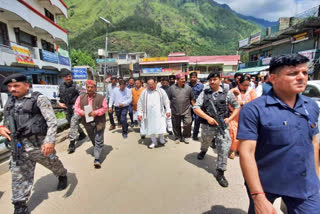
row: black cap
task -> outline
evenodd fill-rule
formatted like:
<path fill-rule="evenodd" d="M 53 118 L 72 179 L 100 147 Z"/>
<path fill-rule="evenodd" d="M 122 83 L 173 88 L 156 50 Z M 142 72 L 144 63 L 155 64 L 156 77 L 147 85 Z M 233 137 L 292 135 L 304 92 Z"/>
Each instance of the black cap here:
<path fill-rule="evenodd" d="M 26 82 L 27 80 L 27 79 L 26 75 L 18 73 L 14 74 L 8 76 L 3 80 L 2 84 L 5 85 L 6 85 L 12 82 Z"/>
<path fill-rule="evenodd" d="M 61 72 L 60 76 L 63 77 L 67 76 L 72 74 L 71 71 L 65 70 Z"/>
<path fill-rule="evenodd" d="M 221 77 L 221 72 L 217 71 L 214 71 L 212 72 L 208 75 L 207 80 L 209 80 L 214 77 L 222 78 Z"/>

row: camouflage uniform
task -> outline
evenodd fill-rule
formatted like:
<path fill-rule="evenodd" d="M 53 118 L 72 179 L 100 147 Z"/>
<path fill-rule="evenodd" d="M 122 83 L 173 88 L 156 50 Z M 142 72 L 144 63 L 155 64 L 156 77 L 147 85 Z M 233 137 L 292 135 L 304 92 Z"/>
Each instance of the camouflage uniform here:
<path fill-rule="evenodd" d="M 210 146 L 213 139 L 216 138 L 217 152 L 218 153 L 217 168 L 223 171 L 226 171 L 228 155 L 231 143 L 231 139 L 229 133 L 229 128 L 225 129 L 224 134 L 224 136 L 221 135 L 219 131 L 217 126 L 210 126 L 207 124 L 201 124 L 201 151 L 206 152 Z M 227 105 L 229 105 L 235 109 L 240 108 L 240 106 L 235 97 L 233 93 L 229 91 L 226 97 Z M 194 109 L 203 107 L 202 106 L 204 101 L 204 91 L 202 91 L 197 99 L 195 104 Z M 218 92 L 222 92 L 224 90 L 223 89 L 220 85 Z M 215 99 L 216 99 L 216 92 L 212 94 L 214 100 Z"/>
<path fill-rule="evenodd" d="M 74 114 L 71 119 L 70 123 L 70 127 L 69 136 L 70 141 L 74 141 L 77 140 L 78 134 L 78 130 L 80 126 L 81 120 L 81 116 L 80 116 L 75 113 Z"/>
<path fill-rule="evenodd" d="M 46 136 L 37 136 L 33 135 L 27 138 L 23 138 L 19 139 L 22 145 L 22 150 L 21 159 L 15 161 L 11 158 L 10 164 L 10 168 L 12 175 L 12 199 L 13 203 L 22 201 L 26 201 L 30 195 L 33 183 L 34 176 L 34 172 L 36 163 L 39 163 L 49 169 L 57 176 L 65 176 L 67 172 L 62 163 L 56 155 L 55 150 L 50 156 L 44 156 L 41 150 L 41 146 L 45 143 L 55 143 L 55 137 L 57 130 L 57 123 L 55 115 L 50 102 L 44 95 L 40 95 L 37 100 L 36 104 L 45 120 L 48 127 Z M 29 92 L 21 99 L 16 99 L 15 104 L 15 109 L 20 107 L 24 99 L 27 99 L 31 97 L 31 93 Z M 9 122 L 7 117 L 5 115 L 4 122 L 5 126 L 9 127 Z M 5 114 L 9 112 L 5 112 Z"/>

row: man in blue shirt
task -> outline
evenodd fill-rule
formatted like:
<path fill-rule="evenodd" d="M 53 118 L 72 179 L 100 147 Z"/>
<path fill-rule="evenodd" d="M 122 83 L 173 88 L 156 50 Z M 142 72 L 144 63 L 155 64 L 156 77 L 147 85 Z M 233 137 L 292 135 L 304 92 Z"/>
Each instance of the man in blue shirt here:
<path fill-rule="evenodd" d="M 115 88 L 117 88 L 117 77 L 112 77 L 111 80 L 111 84 L 110 82 L 107 86 L 107 89 L 106 94 L 107 102 L 108 104 L 112 93 Z M 111 125 L 109 128 L 110 131 L 115 129 L 116 126 L 115 125 L 113 114 L 113 112 L 108 112 L 108 114 Z M 113 108 L 112 106 L 111 108 Z"/>
<path fill-rule="evenodd" d="M 120 88 L 115 88 L 112 93 L 109 102 L 109 111 L 111 114 L 113 110 L 111 106 L 115 106 L 115 109 L 117 117 L 119 118 L 122 125 L 122 132 L 123 138 L 127 138 L 128 130 L 127 115 L 129 108 L 129 106 L 132 101 L 132 91 L 126 87 L 126 82 L 123 80 L 119 80 Z"/>
<path fill-rule="evenodd" d="M 239 123 L 239 127 L 237 137 L 240 141 L 239 153 L 240 155 L 240 163 L 247 188 L 250 201 L 248 214 L 277 213 L 272 205 L 276 198 L 281 197 L 287 206 L 288 213 L 301 214 L 299 213 L 313 214 L 320 213 L 319 152 L 319 145 L 316 136 L 319 131 L 317 125 L 317 121 L 319 114 L 319 110 L 317 105 L 313 100 L 302 95 L 300 93 L 304 91 L 308 80 L 308 68 L 307 66 L 308 58 L 298 54 L 282 55 L 273 58 L 270 63 L 270 81 L 273 86 L 269 93 L 258 98 L 245 105 L 240 112 Z"/>
<path fill-rule="evenodd" d="M 195 96 L 195 100 L 196 100 L 202 91 L 204 87 L 204 85 L 200 82 L 198 82 L 197 75 L 197 73 L 196 72 L 192 72 L 188 75 L 190 75 L 190 81 L 188 84 L 192 89 Z M 199 116 L 195 114 L 194 113 L 191 105 L 191 110 L 192 118 L 194 122 L 193 135 L 193 140 L 199 140 L 198 136 L 200 127 L 200 123 Z"/>

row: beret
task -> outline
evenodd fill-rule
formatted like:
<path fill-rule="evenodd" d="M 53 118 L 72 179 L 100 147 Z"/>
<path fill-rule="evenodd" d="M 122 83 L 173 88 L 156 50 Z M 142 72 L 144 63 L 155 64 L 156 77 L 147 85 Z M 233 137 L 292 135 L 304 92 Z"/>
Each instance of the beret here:
<path fill-rule="evenodd" d="M 8 76 L 3 80 L 2 84 L 5 85 L 6 85 L 12 82 L 26 82 L 27 80 L 27 79 L 26 75 L 18 73 L 14 74 Z"/>
<path fill-rule="evenodd" d="M 221 77 L 221 73 L 218 71 L 214 71 L 212 72 L 208 75 L 207 80 L 209 80 L 214 77 L 222 78 Z"/>
<path fill-rule="evenodd" d="M 66 71 L 62 71 L 60 75 L 62 77 L 64 77 L 72 74 L 71 71 L 65 70 Z"/>

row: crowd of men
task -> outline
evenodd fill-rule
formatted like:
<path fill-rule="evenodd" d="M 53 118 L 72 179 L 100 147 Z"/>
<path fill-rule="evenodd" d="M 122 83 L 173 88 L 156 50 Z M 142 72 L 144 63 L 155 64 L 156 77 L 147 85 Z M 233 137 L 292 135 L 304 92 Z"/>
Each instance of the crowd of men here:
<path fill-rule="evenodd" d="M 223 187 L 229 187 L 225 174 L 228 157 L 232 159 L 238 154 L 250 202 L 249 213 L 276 213 L 272 205 L 276 198 L 281 197 L 287 206 L 288 213 L 320 213 L 319 152 L 319 143 L 316 137 L 319 131 L 318 125 L 319 109 L 314 101 L 300 94 L 305 89 L 308 78 L 307 58 L 298 54 L 275 57 L 271 60 L 268 76 L 254 77 L 244 74 L 236 74 L 234 80 L 223 79 L 219 71 L 214 71 L 209 74 L 206 82 L 202 83 L 198 80 L 196 72 L 163 78 L 159 82 L 152 77 L 145 81 L 131 78 L 127 81 L 115 77 L 111 78 L 104 96 L 97 93 L 96 82 L 92 80 L 86 80 L 86 92 L 82 93 L 72 79 L 71 72 L 63 73 L 64 82 L 60 86 L 60 97 L 59 106 L 65 110 L 70 127 L 68 153 L 75 153 L 75 142 L 87 138 L 78 124 L 82 123 L 94 147 L 94 168 L 101 168 L 100 155 L 103 148 L 107 111 L 110 123 L 109 131 L 121 126 L 123 139 L 128 138 L 129 127 L 139 127 L 141 138 L 151 137 L 150 150 L 166 143 L 165 134 L 173 135 L 175 140 L 186 144 L 200 140 L 201 146 L 197 159 L 204 159 L 210 146 L 217 150 L 216 180 Z M 16 145 L 11 143 L 12 155 L 10 167 L 12 174 L 12 201 L 15 207 L 15 213 L 28 213 L 26 202 L 30 194 L 33 181 L 33 175 L 36 162 L 44 165 L 58 177 L 58 191 L 67 187 L 67 171 L 56 155 L 54 148 L 57 125 L 53 110 L 49 100 L 38 92 L 31 92 L 25 75 L 15 74 L 7 77 L 4 81 L 11 95 L 5 108 L 4 126 L 0 126 L 0 134 L 12 141 L 19 140 Z M 12 120 L 17 131 L 13 133 Z M 190 82 L 186 81 L 189 76 Z"/>

